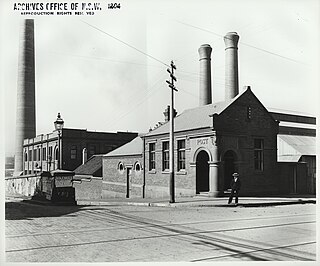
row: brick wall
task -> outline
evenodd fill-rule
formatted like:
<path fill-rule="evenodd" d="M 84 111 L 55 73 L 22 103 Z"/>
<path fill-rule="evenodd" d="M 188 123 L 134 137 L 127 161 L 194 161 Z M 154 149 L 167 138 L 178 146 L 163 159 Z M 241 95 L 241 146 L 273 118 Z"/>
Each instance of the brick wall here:
<path fill-rule="evenodd" d="M 221 161 L 223 161 L 223 156 L 228 150 L 232 150 L 237 155 L 237 171 L 240 173 L 242 182 L 242 193 L 247 195 L 256 194 L 272 194 L 277 193 L 277 141 L 278 123 L 274 121 L 272 117 L 255 97 L 252 93 L 247 92 L 243 95 L 223 112 L 215 119 L 215 126 L 218 130 L 219 146 L 219 150 Z M 254 138 L 263 139 L 264 143 L 263 158 L 264 167 L 263 171 L 254 170 Z M 248 118 L 248 107 L 251 107 L 251 119 Z"/>
<path fill-rule="evenodd" d="M 77 182 L 73 182 L 73 186 L 75 189 L 75 200 L 98 200 L 102 198 L 102 178 L 100 178 L 89 176 L 81 176 L 77 175 L 73 178 L 78 180 Z"/>
<path fill-rule="evenodd" d="M 135 197 L 143 197 L 143 166 L 142 155 L 135 155 L 133 156 L 109 157 L 103 157 L 103 175 L 102 196 L 103 198 L 114 197 L 124 197 L 129 196 L 130 198 Z M 128 192 L 127 181 L 128 169 L 131 169 L 129 176 L 130 180 L 129 185 L 129 190 Z M 120 162 L 123 166 L 123 170 L 119 170 Z M 137 164 L 141 165 L 140 166 L 140 170 L 135 169 Z"/>
<path fill-rule="evenodd" d="M 8 194 L 18 194 L 28 196 L 34 196 L 36 191 L 39 186 L 40 188 L 40 176 L 30 175 L 28 176 L 19 177 L 11 178 L 6 178 L 5 181 L 5 193 Z"/>

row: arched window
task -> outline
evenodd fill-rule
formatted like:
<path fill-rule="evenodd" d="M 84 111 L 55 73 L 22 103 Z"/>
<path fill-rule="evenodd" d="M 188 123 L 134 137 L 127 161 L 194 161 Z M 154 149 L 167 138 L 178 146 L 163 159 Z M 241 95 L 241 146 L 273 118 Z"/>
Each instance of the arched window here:
<path fill-rule="evenodd" d="M 118 167 L 118 171 L 121 173 L 125 172 L 124 171 L 124 166 L 122 162 L 119 162 Z"/>
<path fill-rule="evenodd" d="M 54 158 L 55 160 L 59 160 L 59 151 L 58 147 L 55 147 Z"/>
<path fill-rule="evenodd" d="M 134 168 L 136 172 L 140 172 L 141 170 L 141 166 L 139 162 L 137 162 L 136 161 L 135 166 Z"/>

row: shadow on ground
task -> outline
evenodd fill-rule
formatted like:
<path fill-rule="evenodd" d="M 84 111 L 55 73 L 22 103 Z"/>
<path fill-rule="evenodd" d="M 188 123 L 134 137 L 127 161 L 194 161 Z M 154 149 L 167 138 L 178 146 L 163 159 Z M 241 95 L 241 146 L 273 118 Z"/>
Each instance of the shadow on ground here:
<path fill-rule="evenodd" d="M 84 207 L 74 205 L 70 206 L 63 206 L 36 204 L 33 203 L 32 200 L 25 200 L 21 201 L 13 201 L 5 203 L 5 220 L 16 220 L 29 219 L 43 217 L 56 217 L 80 211 Z"/>

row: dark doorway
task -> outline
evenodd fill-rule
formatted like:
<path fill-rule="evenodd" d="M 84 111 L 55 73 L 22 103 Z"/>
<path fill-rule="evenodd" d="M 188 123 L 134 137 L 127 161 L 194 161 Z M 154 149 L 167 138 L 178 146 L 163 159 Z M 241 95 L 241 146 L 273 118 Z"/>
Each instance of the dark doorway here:
<path fill-rule="evenodd" d="M 204 192 L 208 192 L 209 190 L 209 167 L 208 160 L 209 162 L 209 157 L 208 153 L 204 151 L 200 151 L 196 159 L 196 193 Z"/>
<path fill-rule="evenodd" d="M 230 185 L 232 177 L 232 175 L 237 169 L 235 168 L 235 164 L 236 156 L 234 152 L 230 150 L 225 153 L 223 158 L 224 164 L 224 190 L 226 190 L 230 189 Z"/>
<path fill-rule="evenodd" d="M 126 169 L 127 181 L 127 185 L 126 198 L 129 198 L 131 194 L 132 184 L 132 168 L 127 167 Z"/>

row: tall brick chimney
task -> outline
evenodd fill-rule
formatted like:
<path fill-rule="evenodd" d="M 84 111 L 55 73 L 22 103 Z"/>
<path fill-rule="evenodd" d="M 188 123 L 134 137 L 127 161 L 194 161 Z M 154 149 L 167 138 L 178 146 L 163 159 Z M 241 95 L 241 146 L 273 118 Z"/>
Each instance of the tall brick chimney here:
<path fill-rule="evenodd" d="M 23 140 L 27 138 L 32 138 L 36 136 L 36 123 L 35 100 L 35 63 L 34 40 L 34 19 L 24 19 L 20 28 L 19 51 L 18 73 L 17 96 L 16 130 L 15 155 L 15 171 L 14 175 L 19 175 L 23 169 Z"/>
<path fill-rule="evenodd" d="M 224 36 L 225 48 L 225 100 L 229 100 L 233 98 L 239 93 L 238 70 L 238 47 L 237 47 L 239 39 L 239 35 L 235 32 L 229 32 Z"/>
<path fill-rule="evenodd" d="M 199 57 L 200 65 L 200 79 L 199 100 L 199 106 L 207 105 L 212 103 L 212 99 L 211 80 L 211 55 L 212 49 L 210 45 L 208 44 L 202 44 L 198 50 L 198 51 L 200 58 Z"/>

